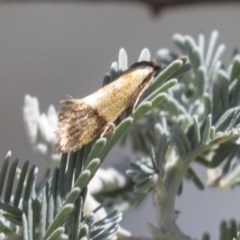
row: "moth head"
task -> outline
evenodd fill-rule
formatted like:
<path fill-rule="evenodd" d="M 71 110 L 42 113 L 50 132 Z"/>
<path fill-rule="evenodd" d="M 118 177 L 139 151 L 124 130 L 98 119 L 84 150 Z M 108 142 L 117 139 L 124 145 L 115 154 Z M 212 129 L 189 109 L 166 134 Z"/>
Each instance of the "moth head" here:
<path fill-rule="evenodd" d="M 145 61 L 137 62 L 131 65 L 129 69 L 130 70 L 134 70 L 142 68 L 150 68 L 152 73 L 151 73 L 154 78 L 159 74 L 162 69 L 161 65 L 157 61 L 153 60 L 149 61 Z"/>

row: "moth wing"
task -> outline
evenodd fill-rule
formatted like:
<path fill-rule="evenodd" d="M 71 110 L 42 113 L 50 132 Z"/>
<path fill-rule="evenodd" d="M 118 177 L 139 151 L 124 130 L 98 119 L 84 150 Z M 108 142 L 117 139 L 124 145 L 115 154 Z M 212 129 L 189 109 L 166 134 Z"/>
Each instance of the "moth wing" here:
<path fill-rule="evenodd" d="M 69 100 L 62 101 L 58 115 L 59 121 L 58 125 L 58 129 L 56 132 L 56 145 L 57 149 L 63 152 L 71 151 L 75 151 L 91 141 L 100 133 L 102 129 L 105 125 L 105 121 L 99 116 L 96 110 L 95 110 L 82 99 L 67 99 Z"/>

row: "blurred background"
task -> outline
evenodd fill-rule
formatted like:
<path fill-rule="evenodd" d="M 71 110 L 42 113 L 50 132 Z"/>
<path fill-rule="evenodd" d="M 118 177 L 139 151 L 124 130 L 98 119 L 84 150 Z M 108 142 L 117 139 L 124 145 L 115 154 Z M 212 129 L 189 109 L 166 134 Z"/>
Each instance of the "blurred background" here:
<path fill-rule="evenodd" d="M 39 167 L 40 175 L 44 173 L 44 164 L 31 148 L 26 135 L 22 118 L 22 108 L 25 93 L 39 98 L 41 112 L 45 112 L 50 104 L 58 107 L 59 101 L 69 95 L 80 98 L 86 96 L 100 87 L 102 83 L 102 77 L 110 68 L 111 63 L 118 59 L 118 52 L 121 47 L 125 48 L 129 57 L 129 65 L 137 60 L 141 50 L 145 47 L 150 48 L 153 59 L 158 48 L 170 48 L 173 52 L 177 49 L 172 42 L 173 33 L 189 34 L 196 38 L 201 30 L 209 37 L 212 30 L 218 30 L 220 34 L 219 43 L 225 43 L 227 47 L 222 61 L 228 66 L 235 47 L 240 48 L 240 37 L 239 24 L 240 20 L 239 5 L 199 5 L 188 7 L 178 7 L 167 9 L 154 16 L 147 7 L 139 4 L 112 4 L 108 3 L 96 4 L 58 3 L 22 3 L 0 4 L 0 129 L 0 155 L 3 160 L 7 151 L 11 149 L 14 158 L 19 156 L 21 163 L 28 159 Z M 177 199 L 176 208 L 181 212 L 178 217 L 177 222 L 182 230 L 194 238 L 199 238 L 205 230 L 210 232 L 213 240 L 218 237 L 218 227 L 221 219 L 234 217 L 239 219 L 240 213 L 239 201 L 240 197 L 239 190 L 235 189 L 223 191 L 206 188 L 203 193 L 196 189 L 191 183 L 185 182 L 182 196 Z M 155 210 L 150 197 L 137 210 L 127 214 L 121 225 L 136 234 L 150 236 L 144 225 L 146 221 L 156 222 Z M 134 157 L 118 147 L 107 158 L 107 162 L 120 161 L 122 157 Z M 199 170 L 200 176 L 204 182 L 205 175 L 204 170 L 196 166 Z"/>

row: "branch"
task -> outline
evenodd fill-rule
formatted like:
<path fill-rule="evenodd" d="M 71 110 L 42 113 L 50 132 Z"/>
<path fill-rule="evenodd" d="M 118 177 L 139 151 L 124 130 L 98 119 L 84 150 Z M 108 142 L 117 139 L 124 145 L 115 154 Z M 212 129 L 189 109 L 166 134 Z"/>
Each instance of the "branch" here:
<path fill-rule="evenodd" d="M 239 3 L 239 1 L 237 0 L 228 0 L 230 1 L 224 0 L 120 0 L 122 1 L 116 0 L 0 0 L 0 3 L 19 2 L 53 2 L 60 3 L 58 2 L 69 3 L 99 3 L 115 3 L 119 4 L 120 3 L 133 4 L 137 3 L 138 4 L 142 4 L 147 5 L 151 9 L 154 14 L 158 14 L 159 12 L 165 8 L 170 7 L 175 7 L 188 5 L 203 4 L 218 4 L 227 3 L 225 4 L 234 3 Z"/>
<path fill-rule="evenodd" d="M 177 191 L 188 168 L 188 164 L 185 164 L 184 161 L 175 161 L 172 163 L 167 163 L 165 170 L 165 176 L 162 180 L 160 176 L 156 185 L 156 189 L 157 193 L 155 196 L 155 202 L 158 209 L 157 214 L 158 220 L 158 224 L 160 227 L 160 229 L 153 226 L 152 224 L 148 223 L 148 228 L 152 234 L 154 236 L 158 239 L 186 240 L 191 240 L 191 238 L 183 233 L 178 227 L 176 223 L 175 204 L 175 199 Z"/>

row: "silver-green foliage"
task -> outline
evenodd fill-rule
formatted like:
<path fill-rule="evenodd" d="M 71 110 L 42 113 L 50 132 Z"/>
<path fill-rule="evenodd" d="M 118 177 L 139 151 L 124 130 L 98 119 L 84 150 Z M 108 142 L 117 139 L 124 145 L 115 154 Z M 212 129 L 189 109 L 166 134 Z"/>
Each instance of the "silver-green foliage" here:
<path fill-rule="evenodd" d="M 192 239 L 180 231 L 176 225 L 174 213 L 174 204 L 176 195 L 182 192 L 182 181 L 184 177 L 191 180 L 200 190 L 204 189 L 204 185 L 190 165 L 191 162 L 195 161 L 209 169 L 208 181 L 211 186 L 223 188 L 234 186 L 240 182 L 239 148 L 240 120 L 240 55 L 236 54 L 226 71 L 220 59 L 225 47 L 224 45 L 216 46 L 218 31 L 213 31 L 207 48 L 204 34 L 200 33 L 197 42 L 191 37 L 175 34 L 173 38 L 176 45 L 180 48 L 181 54 L 188 55 L 189 59 L 172 77 L 177 76 L 179 83 L 168 89 L 165 100 L 145 115 L 141 122 L 137 122 L 130 130 L 128 134 L 134 150 L 153 157 L 153 150 L 148 150 L 154 148 L 156 157 L 159 152 L 164 153 L 164 164 L 162 164 L 163 157 L 157 158 L 162 167 L 161 169 L 148 157 L 142 157 L 136 162 L 129 165 L 128 173 L 136 184 L 134 188 L 135 192 L 144 192 L 154 189 L 158 220 L 158 228 L 149 222 L 148 228 L 155 239 Z M 157 60 L 166 66 L 179 56 L 166 49 L 160 49 L 157 53 Z M 167 148 L 162 142 L 167 136 L 169 144 Z M 232 239 L 235 234 L 223 239 Z"/>
<path fill-rule="evenodd" d="M 40 190 L 35 187 L 38 170 L 36 166 L 28 169 L 29 162 L 25 162 L 21 170 L 17 168 L 18 159 L 9 166 L 9 162 L 11 153 L 9 152 L 5 158 L 0 176 L 1 181 L 0 192 L 2 196 L 0 203 L 1 213 L 0 222 L 3 239 L 15 237 L 16 239 L 33 240 L 67 239 L 71 238 L 76 240 L 84 238 L 97 240 L 106 239 L 115 239 L 114 234 L 122 217 L 118 211 L 114 211 L 99 220 L 95 219 L 95 215 L 104 206 L 100 206 L 89 214 L 83 214 L 83 208 L 87 192 L 87 185 L 100 163 L 100 159 L 94 159 L 88 164 L 82 164 L 84 160 L 79 153 L 73 153 L 69 156 L 63 154 L 61 159 L 60 166 L 56 168 L 50 178 L 45 180 L 44 187 Z M 15 177 L 17 181 L 16 191 L 13 191 Z M 76 166 L 81 166 L 80 171 L 76 171 Z M 4 184 L 6 184 L 4 193 L 3 190 Z"/>
<path fill-rule="evenodd" d="M 227 70 L 223 68 L 220 58 L 225 46 L 215 47 L 218 33 L 214 31 L 206 48 L 205 37 L 201 32 L 197 42 L 191 37 L 178 34 L 174 35 L 174 41 L 184 55 L 189 57 L 180 57 L 166 49 L 160 49 L 157 53 L 157 60 L 165 67 L 145 94 L 134 112 L 128 109 L 116 120 L 116 130 L 105 138 L 98 138 L 75 153 L 65 154 L 61 156 L 54 151 L 54 144 L 55 138 L 53 133 L 56 128 L 57 120 L 56 110 L 52 105 L 46 114 L 40 114 L 37 98 L 26 95 L 23 112 L 25 124 L 30 141 L 34 150 L 46 161 L 48 168 L 45 178 L 36 185 L 37 167 L 33 166 L 29 171 L 27 161 L 21 169 L 17 167 L 17 161 L 13 162 L 8 172 L 9 155 L 5 158 L 0 177 L 0 193 L 2 197 L 0 203 L 1 214 L 0 221 L 0 227 L 3 237 L 15 236 L 25 240 L 60 239 L 114 239 L 121 216 L 115 209 L 126 211 L 140 202 L 146 194 L 152 192 L 157 210 L 157 226 L 148 222 L 147 227 L 154 238 L 166 240 L 175 239 L 192 239 L 180 230 L 175 221 L 175 196 L 181 193 L 184 177 L 191 180 L 201 190 L 205 187 L 193 169 L 190 165 L 193 160 L 209 168 L 220 168 L 221 174 L 210 179 L 212 185 L 220 187 L 228 187 L 238 184 L 240 168 L 238 162 L 239 156 L 240 130 L 239 94 L 240 88 L 240 56 L 236 54 Z M 117 171 L 109 171 L 106 179 L 105 172 L 99 168 L 109 152 L 120 139 L 123 144 L 130 142 L 133 150 L 143 154 L 136 162 L 130 163 L 127 172 L 135 184 L 134 191 L 137 195 L 132 193 L 133 184 L 129 180 L 127 176 Z M 110 73 L 104 76 L 103 85 L 111 82 L 129 66 L 126 51 L 121 48 L 118 61 L 112 63 Z M 102 205 L 89 213 L 85 213 L 86 206 L 92 204 L 93 197 L 103 204 L 103 199 L 110 198 L 109 202 Z M 148 49 L 143 49 L 138 60 L 150 60 L 151 56 Z M 119 229 L 116 234 L 124 240 L 133 237 L 129 234 Z M 18 182 L 15 193 L 13 193 L 14 176 L 18 178 Z M 113 213 L 103 215 L 106 209 Z M 204 234 L 203 239 L 209 239 L 208 234 Z M 5 182 L 5 190 L 5 194 L 1 194 Z"/>
<path fill-rule="evenodd" d="M 56 109 L 52 106 L 50 107 L 47 114 L 40 114 L 38 100 L 26 94 L 23 113 L 26 130 L 33 148 L 48 164 L 48 169 L 44 178 L 36 185 L 38 169 L 35 165 L 29 171 L 28 167 L 29 163 L 27 161 L 22 168 L 17 168 L 18 160 L 12 163 L 9 170 L 9 164 L 10 152 L 6 157 L 3 163 L 2 170 L 0 177 L 0 194 L 5 184 L 5 191 L 0 202 L 1 214 L 1 226 L 2 238 L 10 238 L 14 236 L 18 239 L 30 240 L 34 239 L 38 240 L 63 239 L 91 239 L 95 240 L 108 239 L 115 239 L 119 221 L 121 220 L 121 213 L 115 210 L 106 215 L 103 205 L 89 213 L 85 213 L 84 206 L 90 203 L 86 202 L 87 194 L 87 186 L 108 153 L 127 129 L 143 115 L 165 99 L 166 95 L 164 91 L 172 85 L 170 85 L 159 91 L 166 77 L 171 75 L 182 66 L 183 60 L 176 60 L 158 76 L 155 82 L 155 87 L 150 98 L 144 102 L 140 103 L 134 114 L 124 113 L 125 117 L 122 116 L 118 121 L 119 123 L 115 131 L 106 138 L 100 138 L 85 146 L 80 150 L 74 153 L 61 155 L 55 153 L 54 146 L 55 139 L 54 134 L 57 122 Z M 109 81 L 127 68 L 127 56 L 125 50 L 120 50 L 118 63 L 113 63 L 111 68 Z M 140 56 L 141 60 L 149 57 L 149 51 L 145 49 Z M 13 192 L 15 182 L 18 182 L 17 187 L 15 192 Z"/>

